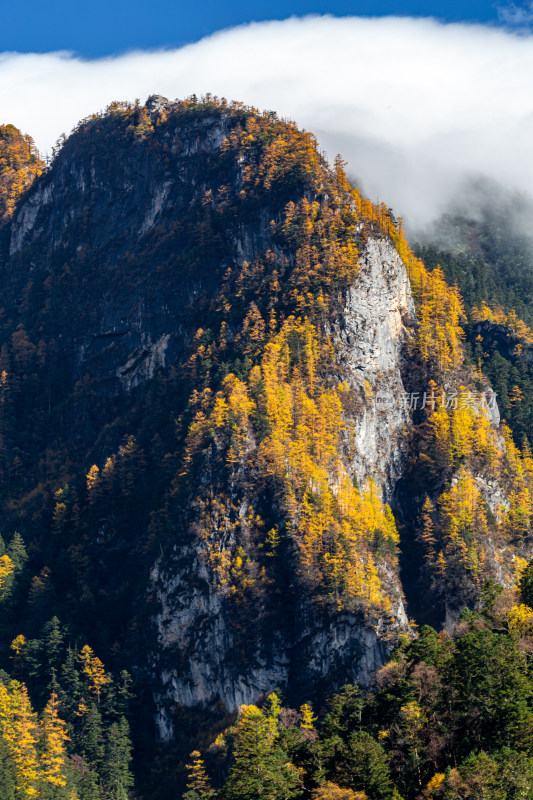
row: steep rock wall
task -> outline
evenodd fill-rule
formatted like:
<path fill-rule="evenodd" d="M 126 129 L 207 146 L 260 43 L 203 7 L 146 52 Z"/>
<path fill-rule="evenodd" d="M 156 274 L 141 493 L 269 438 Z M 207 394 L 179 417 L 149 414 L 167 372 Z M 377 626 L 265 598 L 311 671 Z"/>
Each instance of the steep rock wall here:
<path fill-rule="evenodd" d="M 361 260 L 357 281 L 349 290 L 343 312 L 332 333 L 341 374 L 355 396 L 360 397 L 360 408 L 353 418 L 353 451 L 351 468 L 361 486 L 370 479 L 374 480 L 389 502 L 401 471 L 403 428 L 410 423 L 408 403 L 404 402 L 405 390 L 401 375 L 403 348 L 408 332 L 417 322 L 406 269 L 394 247 L 384 239 L 370 239 Z"/>
<path fill-rule="evenodd" d="M 300 597 L 289 607 L 275 609 L 268 638 L 263 636 L 251 652 L 235 657 L 235 643 L 226 599 L 215 586 L 197 545 L 176 548 L 168 559 L 158 561 L 152 572 L 152 582 L 160 607 L 156 617 L 157 643 L 151 661 L 160 685 L 156 692 L 158 736 L 165 741 L 172 737 L 171 707 L 202 705 L 221 700 L 228 709 L 234 710 L 244 703 L 250 703 L 277 686 L 289 687 L 302 696 L 325 686 L 351 681 L 368 684 L 373 671 L 385 662 L 395 632 L 383 618 L 365 619 L 362 614 L 327 611 Z M 371 478 L 386 499 L 390 497 L 401 471 L 403 434 L 410 421 L 406 405 L 400 402 L 404 389 L 401 376 L 402 352 L 410 329 L 415 323 L 415 314 L 405 267 L 392 245 L 384 240 L 372 239 L 362 256 L 356 281 L 347 293 L 343 309 L 330 331 L 340 378 L 348 384 L 352 402 L 347 413 L 346 458 L 349 472 L 362 484 Z M 398 627 L 407 623 L 398 575 L 379 573 L 387 589 Z M 374 401 L 381 391 L 389 401 L 384 408 Z M 260 618 L 248 621 L 251 628 L 262 626 Z M 249 503 L 241 499 L 243 511 Z"/>

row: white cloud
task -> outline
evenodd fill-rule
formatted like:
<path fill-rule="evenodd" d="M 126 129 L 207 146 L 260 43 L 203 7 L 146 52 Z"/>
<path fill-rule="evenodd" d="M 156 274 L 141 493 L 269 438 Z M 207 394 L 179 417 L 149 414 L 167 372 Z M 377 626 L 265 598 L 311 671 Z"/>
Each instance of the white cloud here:
<path fill-rule="evenodd" d="M 498 7 L 498 17 L 503 23 L 513 28 L 518 29 L 524 28 L 529 29 L 533 22 L 533 2 L 529 2 L 524 5 L 517 5 L 513 3 L 503 6 Z"/>
<path fill-rule="evenodd" d="M 68 53 L 30 54 L 3 53 L 0 57 L 0 121 L 11 122 L 32 135 L 41 149 L 49 151 L 60 132 L 68 132 L 80 118 L 104 107 L 112 100 L 144 100 L 153 92 L 173 98 L 208 92 L 276 111 L 315 133 L 331 158 L 340 151 L 370 197 L 392 204 L 395 211 L 419 219 L 430 217 L 458 186 L 464 175 L 482 173 L 511 187 L 533 192 L 533 38 L 492 27 L 461 24 L 443 24 L 431 19 L 309 17 L 248 25 L 224 31 L 177 50 L 132 53 L 88 62 Z"/>

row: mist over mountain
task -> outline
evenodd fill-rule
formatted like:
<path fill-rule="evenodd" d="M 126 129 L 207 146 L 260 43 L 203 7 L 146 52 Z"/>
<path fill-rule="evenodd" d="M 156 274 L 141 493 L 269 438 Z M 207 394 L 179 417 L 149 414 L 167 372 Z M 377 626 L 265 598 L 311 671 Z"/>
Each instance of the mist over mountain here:
<path fill-rule="evenodd" d="M 348 174 L 374 202 L 385 202 L 413 224 L 430 221 L 443 212 L 466 178 L 482 176 L 500 182 L 507 190 L 533 193 L 533 168 L 530 153 L 533 119 L 530 87 L 533 62 L 533 40 L 530 32 L 470 24 L 446 24 L 433 19 L 398 17 L 371 18 L 313 16 L 245 25 L 218 33 L 180 49 L 129 53 L 90 61 L 71 53 L 3 53 L 0 62 L 0 104 L 6 118 L 33 136 L 40 150 L 49 154 L 60 133 L 68 134 L 80 119 L 116 100 L 134 101 L 156 91 L 170 98 L 211 93 L 271 110 L 314 132 L 332 162 L 338 152 L 348 161 Z"/>
<path fill-rule="evenodd" d="M 456 254 L 467 250 L 476 254 L 484 253 L 487 257 L 495 258 L 495 252 L 507 247 L 513 248 L 521 263 L 527 259 L 533 248 L 533 197 L 525 191 L 510 190 L 496 181 L 481 177 L 464 179 L 456 194 L 449 201 L 442 214 L 423 229 L 414 227 L 410 231 L 411 238 L 427 244 L 433 244 L 443 250 L 448 250 Z M 487 243 L 479 232 L 482 228 L 491 232 L 493 240 Z M 510 253 L 506 252 L 506 261 L 510 262 Z"/>

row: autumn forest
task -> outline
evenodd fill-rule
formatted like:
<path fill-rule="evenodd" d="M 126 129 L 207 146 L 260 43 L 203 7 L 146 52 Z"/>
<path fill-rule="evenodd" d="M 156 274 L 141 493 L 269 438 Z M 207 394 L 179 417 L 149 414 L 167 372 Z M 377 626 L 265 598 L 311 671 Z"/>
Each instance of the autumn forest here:
<path fill-rule="evenodd" d="M 374 204 L 351 182 L 341 155 L 330 164 L 313 136 L 287 119 L 209 95 L 173 102 L 154 96 L 144 105 L 117 102 L 80 122 L 45 164 L 29 137 L 10 125 L 0 126 L 0 505 L 0 798 L 15 800 L 520 800 L 533 797 L 533 317 L 529 289 L 533 247 L 499 229 L 491 215 L 445 222 L 469 233 L 459 252 L 417 237 L 386 203 Z"/>

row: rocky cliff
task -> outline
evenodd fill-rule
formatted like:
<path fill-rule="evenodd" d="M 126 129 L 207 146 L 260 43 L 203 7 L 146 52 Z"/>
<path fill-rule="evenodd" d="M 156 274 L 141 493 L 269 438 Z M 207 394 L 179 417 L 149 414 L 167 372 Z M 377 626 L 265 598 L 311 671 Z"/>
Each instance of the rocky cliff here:
<path fill-rule="evenodd" d="M 390 616 L 369 619 L 357 613 L 324 611 L 300 595 L 278 610 L 261 608 L 258 614 L 273 617 L 273 627 L 266 639 L 260 636 L 244 659 L 234 657 L 237 649 L 226 592 L 218 591 L 196 542 L 186 550 L 176 547 L 169 556 L 159 559 L 151 575 L 161 608 L 156 617 L 158 639 L 152 662 L 161 675 L 162 684 L 158 694 L 158 731 L 163 740 L 172 736 L 172 726 L 166 709 L 175 705 L 209 704 L 219 699 L 232 711 L 279 686 L 289 686 L 303 696 L 317 694 L 317 688 L 347 680 L 369 686 L 373 672 L 384 663 L 395 635 Z M 346 466 L 350 476 L 362 485 L 372 478 L 384 498 L 391 498 L 402 471 L 402 457 L 410 415 L 401 399 L 405 391 L 401 375 L 404 345 L 416 318 L 405 267 L 393 246 L 384 240 L 369 239 L 355 279 L 345 294 L 344 304 L 330 333 L 338 376 L 348 385 L 348 409 L 345 415 L 350 442 L 346 449 Z M 408 624 L 398 574 L 382 564 L 383 574 L 398 629 Z M 241 514 L 246 515 L 254 493 L 238 498 Z M 263 620 L 258 616 L 251 627 L 260 631 Z M 380 391 L 389 402 L 379 407 Z"/>
<path fill-rule="evenodd" d="M 404 402 L 406 390 L 402 380 L 402 368 L 406 359 L 405 344 L 409 334 L 416 327 L 416 315 L 406 268 L 392 244 L 384 240 L 372 239 L 367 242 L 365 251 L 359 263 L 357 278 L 347 292 L 345 305 L 333 334 L 334 350 L 344 378 L 352 391 L 363 400 L 352 421 L 355 441 L 355 450 L 352 466 L 353 474 L 362 485 L 371 478 L 378 483 L 385 498 L 391 502 L 397 481 L 402 473 L 402 443 L 405 451 L 405 429 L 410 423 L 409 403 Z"/>

